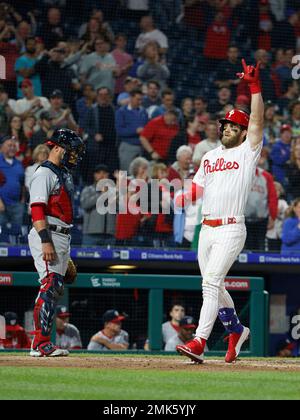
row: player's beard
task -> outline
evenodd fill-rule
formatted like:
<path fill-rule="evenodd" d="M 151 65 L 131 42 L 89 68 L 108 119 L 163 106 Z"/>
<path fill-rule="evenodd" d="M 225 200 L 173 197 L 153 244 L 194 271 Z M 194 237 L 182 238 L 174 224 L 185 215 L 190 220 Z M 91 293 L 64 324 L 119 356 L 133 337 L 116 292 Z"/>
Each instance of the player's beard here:
<path fill-rule="evenodd" d="M 241 133 L 240 133 L 232 135 L 228 136 L 227 137 L 224 133 L 221 140 L 221 141 L 224 146 L 228 149 L 234 148 L 238 146 L 242 143 L 243 138 L 243 134 Z"/>

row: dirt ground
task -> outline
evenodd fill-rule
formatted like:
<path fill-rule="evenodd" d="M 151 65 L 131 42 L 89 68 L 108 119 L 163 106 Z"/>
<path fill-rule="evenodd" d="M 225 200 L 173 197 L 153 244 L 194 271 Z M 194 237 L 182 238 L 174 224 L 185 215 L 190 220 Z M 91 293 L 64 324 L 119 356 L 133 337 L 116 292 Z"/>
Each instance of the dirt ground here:
<path fill-rule="evenodd" d="M 49 367 L 78 368 L 96 369 L 139 370 L 183 371 L 193 371 L 197 370 L 202 371 L 271 371 L 300 372 L 300 361 L 295 359 L 241 359 L 232 365 L 226 365 L 223 360 L 207 359 L 203 365 L 197 365 L 188 361 L 188 359 L 181 357 L 125 356 L 127 357 L 117 356 L 75 356 L 71 356 L 67 358 L 49 358 L 33 359 L 28 356 L 12 355 L 0 355 L 0 368 L 5 366 L 14 367 Z"/>

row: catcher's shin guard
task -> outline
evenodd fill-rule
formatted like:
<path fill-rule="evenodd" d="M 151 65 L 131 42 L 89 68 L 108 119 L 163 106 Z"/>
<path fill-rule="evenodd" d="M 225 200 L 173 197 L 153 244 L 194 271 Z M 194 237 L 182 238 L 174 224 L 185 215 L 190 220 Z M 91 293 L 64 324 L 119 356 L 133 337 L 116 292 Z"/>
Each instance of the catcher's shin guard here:
<path fill-rule="evenodd" d="M 64 279 L 61 275 L 54 273 L 50 273 L 41 283 L 39 294 L 37 298 L 34 310 L 35 336 L 32 346 L 33 348 L 37 348 L 41 343 L 47 342 L 50 340 L 51 332 L 55 315 L 55 311 L 58 300 L 63 296 L 64 292 Z"/>

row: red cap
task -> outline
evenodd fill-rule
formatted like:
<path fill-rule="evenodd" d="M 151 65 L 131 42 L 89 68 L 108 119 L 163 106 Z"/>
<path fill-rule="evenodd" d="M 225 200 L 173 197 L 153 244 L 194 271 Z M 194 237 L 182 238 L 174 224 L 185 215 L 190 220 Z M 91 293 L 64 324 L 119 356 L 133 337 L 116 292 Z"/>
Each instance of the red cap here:
<path fill-rule="evenodd" d="M 195 329 L 198 327 L 195 324 L 194 320 L 193 318 L 189 316 L 185 316 L 179 323 L 179 325 L 181 328 L 188 329 Z"/>
<path fill-rule="evenodd" d="M 118 311 L 116 310 L 107 310 L 103 316 L 103 319 L 104 323 L 110 322 L 114 323 L 118 323 L 123 321 L 127 318 L 123 315 L 120 315 Z"/>
<path fill-rule="evenodd" d="M 29 79 L 24 79 L 21 83 L 21 88 L 32 87 L 33 87 L 32 81 Z"/>
<path fill-rule="evenodd" d="M 288 131 L 292 132 L 292 128 L 291 125 L 287 124 L 283 124 L 285 125 L 282 125 L 281 130 L 280 130 L 282 134 L 284 131 Z"/>
<path fill-rule="evenodd" d="M 56 309 L 56 315 L 58 318 L 62 318 L 62 319 L 70 317 L 70 312 L 69 312 L 67 307 L 62 305 L 59 305 Z"/>
<path fill-rule="evenodd" d="M 246 112 L 239 110 L 235 109 L 227 113 L 224 119 L 222 119 L 218 122 L 220 122 L 222 126 L 227 123 L 230 122 L 239 125 L 243 127 L 248 128 L 250 119 L 250 117 Z"/>

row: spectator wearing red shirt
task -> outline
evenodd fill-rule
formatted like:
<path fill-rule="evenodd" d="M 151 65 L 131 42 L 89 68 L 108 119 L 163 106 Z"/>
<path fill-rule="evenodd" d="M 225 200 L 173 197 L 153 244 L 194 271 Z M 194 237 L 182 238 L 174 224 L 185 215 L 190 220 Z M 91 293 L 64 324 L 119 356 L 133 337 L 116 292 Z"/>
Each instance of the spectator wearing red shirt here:
<path fill-rule="evenodd" d="M 178 134 L 173 140 L 170 147 L 168 159 L 169 163 L 172 164 L 175 162 L 178 150 L 181 146 L 186 145 L 190 146 L 193 152 L 196 147 L 201 141 L 200 131 L 201 129 L 201 122 L 199 121 L 199 117 L 197 115 L 187 118 L 187 128 L 182 128 Z"/>
<path fill-rule="evenodd" d="M 2 347 L 5 349 L 27 349 L 31 347 L 31 343 L 29 338 L 26 333 L 23 327 L 21 327 L 18 323 L 17 315 L 12 312 L 8 312 L 4 315 L 6 323 L 6 339 L 0 341 L 0 348 Z"/>
<path fill-rule="evenodd" d="M 117 213 L 116 224 L 116 244 L 119 246 L 123 246 L 142 245 L 144 237 L 139 238 L 140 230 L 142 226 L 147 220 L 150 217 L 147 215 L 143 215 L 140 208 L 139 203 L 133 204 L 135 201 L 133 197 L 138 193 L 139 189 L 138 181 L 142 181 L 149 182 L 149 163 L 145 158 L 138 157 L 132 161 L 129 170 L 131 177 L 127 181 L 127 186 L 129 190 L 127 194 L 127 201 L 123 203 L 127 214 L 121 214 L 126 212 L 125 211 Z M 121 179 L 117 179 L 117 185 L 120 186 Z M 135 184 L 137 181 L 137 185 L 135 191 L 132 191 Z M 131 204 L 129 209 L 129 203 Z M 132 211 L 132 210 L 134 210 L 134 215 Z"/>
<path fill-rule="evenodd" d="M 263 49 L 267 51 L 271 51 L 272 47 L 272 38 L 273 24 L 274 16 L 272 15 L 269 3 L 269 0 L 260 0 L 259 9 L 259 20 L 258 43 L 258 49 Z"/>
<path fill-rule="evenodd" d="M 2 81 L 9 96 L 9 97 L 14 98 L 16 97 L 16 74 L 14 68 L 16 60 L 19 58 L 19 50 L 16 42 L 13 42 L 14 32 L 14 27 L 7 24 L 4 19 L 0 19 L 0 55 L 4 56 L 6 60 L 6 80 Z"/>
<path fill-rule="evenodd" d="M 165 188 L 165 184 L 169 184 L 168 175 L 168 168 L 165 164 L 161 163 L 156 163 L 152 169 L 152 180 L 160 180 L 160 214 L 156 215 L 152 215 L 150 219 L 154 228 L 154 233 L 153 244 L 155 248 L 172 246 L 174 245 L 173 232 L 173 215 L 172 210 L 170 205 L 171 199 L 170 191 Z M 170 208 L 170 213 L 166 214 L 162 211 L 166 208 Z"/>
<path fill-rule="evenodd" d="M 201 0 L 185 0 L 184 3 L 184 12 L 183 14 L 184 22 L 187 26 L 188 27 L 194 27 L 198 29 L 203 29 L 204 25 L 205 17 L 205 13 L 203 5 L 204 1 L 203 3 Z"/>
<path fill-rule="evenodd" d="M 140 137 L 142 146 L 154 161 L 167 161 L 170 147 L 173 139 L 178 134 L 179 130 L 179 126 L 177 114 L 175 111 L 171 110 L 166 112 L 163 116 L 158 117 L 152 120 L 146 125 L 141 133 L 141 137 Z"/>
<path fill-rule="evenodd" d="M 209 27 L 206 36 L 203 54 L 207 60 L 207 70 L 215 69 L 216 65 L 217 67 L 221 61 L 227 59 L 227 52 L 230 44 L 231 36 L 231 31 L 226 21 L 224 14 L 220 12 L 218 12 L 215 17 L 214 21 Z"/>

